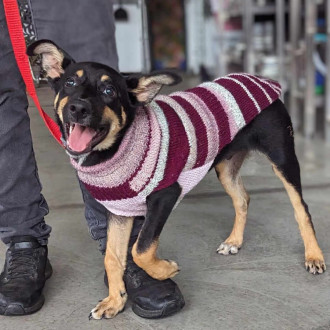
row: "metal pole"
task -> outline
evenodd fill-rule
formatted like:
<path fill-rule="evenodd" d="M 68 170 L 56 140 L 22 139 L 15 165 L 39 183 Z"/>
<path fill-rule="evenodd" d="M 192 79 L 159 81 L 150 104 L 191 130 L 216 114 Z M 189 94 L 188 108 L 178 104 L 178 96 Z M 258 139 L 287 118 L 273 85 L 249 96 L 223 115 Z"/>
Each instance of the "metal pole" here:
<path fill-rule="evenodd" d="M 217 19 L 218 37 L 219 49 L 218 47 L 219 53 L 218 58 L 219 66 L 218 73 L 220 77 L 223 76 L 228 73 L 227 56 L 225 52 L 225 46 L 224 48 L 225 42 L 225 36 L 224 38 L 225 30 L 225 23 L 226 17 L 224 13 L 224 5 L 222 1 L 219 6 L 219 9 L 217 15 Z"/>
<path fill-rule="evenodd" d="M 325 104 L 326 105 L 325 112 L 325 137 L 327 142 L 330 142 L 330 0 L 327 0 L 326 7 L 326 11 L 327 33 L 327 41 L 326 52 L 327 74 L 326 79 Z"/>
<path fill-rule="evenodd" d="M 244 71 L 249 72 L 247 73 L 253 74 L 255 70 L 254 69 L 253 38 L 253 23 L 254 19 L 253 10 L 253 1 L 251 0 L 245 0 L 244 3 L 245 6 L 244 11 L 243 18 L 243 22 L 245 37 L 245 42 L 246 48 L 245 52 Z"/>
<path fill-rule="evenodd" d="M 289 101 L 289 109 L 291 117 L 294 130 L 298 130 L 301 126 L 301 121 L 299 112 L 298 91 L 298 83 L 299 75 L 297 61 L 297 56 L 298 44 L 300 36 L 301 26 L 301 0 L 290 0 L 290 16 L 289 20 L 290 40 L 290 52 L 291 50 L 290 59 L 290 67 L 289 82 L 290 86 Z"/>
<path fill-rule="evenodd" d="M 147 10 L 145 0 L 139 0 L 139 6 L 141 9 L 142 30 L 141 32 L 142 38 L 142 48 L 143 55 L 142 53 L 143 59 L 143 72 L 147 73 L 148 72 L 150 71 L 151 67 L 150 49 L 149 42 L 148 20 L 147 14 Z"/>
<path fill-rule="evenodd" d="M 278 79 L 281 85 L 284 90 L 286 89 L 284 77 L 284 54 L 285 32 L 285 11 L 284 0 L 277 0 L 276 3 L 276 43 L 278 62 Z"/>
<path fill-rule="evenodd" d="M 316 32 L 317 6 L 315 0 L 309 0 L 305 1 L 306 7 L 305 13 L 306 17 L 306 81 L 306 86 L 304 110 L 304 133 L 307 138 L 311 138 L 314 136 L 316 128 L 316 118 L 315 95 L 315 70 L 313 60 L 313 54 L 315 46 L 314 40 L 314 36 Z"/>

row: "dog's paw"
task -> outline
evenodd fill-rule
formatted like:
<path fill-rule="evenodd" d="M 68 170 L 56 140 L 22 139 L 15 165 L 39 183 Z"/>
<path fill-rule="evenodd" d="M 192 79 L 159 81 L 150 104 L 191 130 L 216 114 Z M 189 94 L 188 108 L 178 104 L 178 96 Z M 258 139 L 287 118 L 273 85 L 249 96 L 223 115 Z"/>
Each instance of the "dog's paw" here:
<path fill-rule="evenodd" d="M 326 266 L 324 260 L 322 259 L 306 259 L 305 263 L 305 267 L 308 272 L 315 275 L 316 274 L 321 274 L 326 270 Z"/>
<path fill-rule="evenodd" d="M 97 306 L 93 309 L 92 310 L 89 316 L 89 319 L 97 319 L 99 320 L 103 318 L 109 319 L 114 317 L 124 309 L 127 298 L 127 294 L 125 293 L 115 297 L 110 297 L 110 296 L 106 298 L 97 304 Z"/>
<path fill-rule="evenodd" d="M 226 255 L 233 254 L 237 254 L 240 247 L 236 245 L 223 242 L 224 243 L 221 243 L 217 250 L 218 255 L 219 254 Z"/>
<path fill-rule="evenodd" d="M 158 259 L 157 261 L 146 269 L 145 270 L 149 275 L 155 279 L 160 280 L 164 280 L 175 276 L 180 270 L 180 269 L 178 265 L 175 261 L 164 259 Z"/>

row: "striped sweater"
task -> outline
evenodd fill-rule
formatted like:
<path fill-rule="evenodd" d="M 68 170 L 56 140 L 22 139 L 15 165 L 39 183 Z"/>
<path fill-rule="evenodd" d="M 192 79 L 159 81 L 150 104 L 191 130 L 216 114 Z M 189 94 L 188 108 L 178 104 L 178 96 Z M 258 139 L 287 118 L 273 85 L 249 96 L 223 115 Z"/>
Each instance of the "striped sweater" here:
<path fill-rule="evenodd" d="M 112 213 L 123 216 L 137 216 L 146 214 L 146 198 L 150 193 L 167 187 L 176 182 L 180 184 L 182 188 L 181 198 L 202 180 L 207 173 L 218 153 L 234 139 L 235 135 L 264 109 L 280 97 L 281 89 L 278 83 L 259 77 L 246 74 L 231 74 L 211 82 L 207 82 L 186 91 L 173 93 L 168 96 L 158 96 L 149 104 L 138 109 L 134 121 L 126 133 L 118 150 L 112 158 L 100 164 L 88 167 L 81 166 L 74 159 L 70 160 L 78 173 L 79 178 L 86 186 L 94 198 L 106 207 Z"/>

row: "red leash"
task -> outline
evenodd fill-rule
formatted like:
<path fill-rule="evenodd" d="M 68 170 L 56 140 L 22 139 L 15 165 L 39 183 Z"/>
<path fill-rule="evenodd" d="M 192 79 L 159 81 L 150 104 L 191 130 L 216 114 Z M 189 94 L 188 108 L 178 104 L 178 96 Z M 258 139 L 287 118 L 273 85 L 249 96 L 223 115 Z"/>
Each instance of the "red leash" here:
<path fill-rule="evenodd" d="M 27 91 L 33 100 L 40 114 L 51 133 L 60 145 L 64 146 L 61 141 L 61 133 L 58 126 L 53 119 L 48 116 L 42 108 L 39 102 L 34 84 L 28 57 L 26 53 L 26 47 L 21 21 L 19 9 L 16 0 L 3 0 L 4 7 L 7 23 L 9 34 L 13 48 L 14 53 L 17 63 L 19 69 L 26 86 Z"/>

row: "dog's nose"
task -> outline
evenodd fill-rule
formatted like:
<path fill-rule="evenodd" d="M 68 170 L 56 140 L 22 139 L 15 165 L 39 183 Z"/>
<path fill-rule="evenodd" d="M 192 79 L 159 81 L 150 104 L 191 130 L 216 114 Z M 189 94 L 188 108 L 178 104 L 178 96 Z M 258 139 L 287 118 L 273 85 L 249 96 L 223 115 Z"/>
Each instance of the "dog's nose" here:
<path fill-rule="evenodd" d="M 91 105 L 87 102 L 78 100 L 69 104 L 68 107 L 69 112 L 72 118 L 76 119 L 76 120 L 85 118 L 89 115 L 91 114 Z"/>

